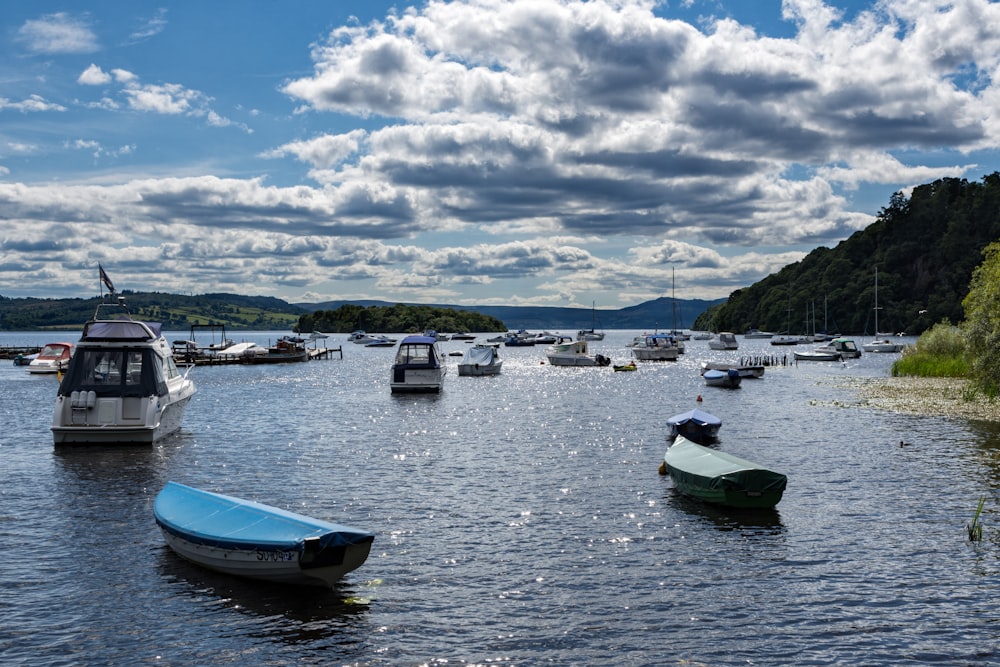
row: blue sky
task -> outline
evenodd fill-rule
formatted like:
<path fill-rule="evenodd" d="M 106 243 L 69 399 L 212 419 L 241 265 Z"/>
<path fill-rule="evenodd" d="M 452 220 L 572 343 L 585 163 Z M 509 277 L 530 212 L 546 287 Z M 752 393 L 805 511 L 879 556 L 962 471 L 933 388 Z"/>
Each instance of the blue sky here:
<path fill-rule="evenodd" d="M 619 308 L 670 294 L 673 274 L 679 298 L 719 298 L 870 225 L 891 194 L 944 176 L 977 180 L 999 168 L 1000 5 L 982 0 L 895 0 L 825 3 L 818 0 L 609 1 L 533 0 L 403 3 L 367 1 L 58 2 L 5 3 L 0 25 L 0 296 L 94 296 L 99 261 L 119 288 L 184 293 L 226 292 L 275 296 L 294 302 L 369 298 L 408 302 Z"/>

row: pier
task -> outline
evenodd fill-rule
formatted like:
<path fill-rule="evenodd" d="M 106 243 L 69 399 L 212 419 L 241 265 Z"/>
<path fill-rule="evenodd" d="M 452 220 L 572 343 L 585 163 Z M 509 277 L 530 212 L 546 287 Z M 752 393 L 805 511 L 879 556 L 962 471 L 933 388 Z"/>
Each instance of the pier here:
<path fill-rule="evenodd" d="M 260 346 L 254 343 L 236 343 L 223 349 L 211 348 L 199 348 L 189 347 L 175 352 L 174 357 L 176 363 L 183 365 L 208 366 L 253 363 L 256 357 L 268 355 L 268 348 Z M 343 360 L 342 346 L 334 347 L 318 347 L 306 348 L 306 361 L 333 359 L 335 353 L 338 359 Z M 289 357 L 288 362 L 303 360 Z"/>
<path fill-rule="evenodd" d="M 0 346 L 0 359 L 12 360 L 17 358 L 19 356 L 26 356 L 39 353 L 43 347 L 40 346 Z"/>

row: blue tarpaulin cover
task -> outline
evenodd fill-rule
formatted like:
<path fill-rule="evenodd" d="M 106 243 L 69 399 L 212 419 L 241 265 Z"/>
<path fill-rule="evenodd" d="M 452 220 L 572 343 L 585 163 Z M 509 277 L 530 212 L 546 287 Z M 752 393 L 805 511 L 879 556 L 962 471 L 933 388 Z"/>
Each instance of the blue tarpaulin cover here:
<path fill-rule="evenodd" d="M 374 533 L 313 518 L 255 502 L 193 488 L 170 480 L 156 498 L 154 512 L 157 523 L 164 528 L 192 542 L 233 549 L 281 548 L 294 549 L 307 537 L 320 537 L 324 546 L 349 545 L 372 538 Z"/>

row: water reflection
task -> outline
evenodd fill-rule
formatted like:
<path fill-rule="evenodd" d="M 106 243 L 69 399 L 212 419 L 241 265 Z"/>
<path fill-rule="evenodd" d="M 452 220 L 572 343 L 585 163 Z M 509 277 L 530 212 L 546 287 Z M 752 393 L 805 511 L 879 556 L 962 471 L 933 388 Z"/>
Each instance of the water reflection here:
<path fill-rule="evenodd" d="M 671 488 L 666 492 L 668 505 L 685 514 L 698 517 L 702 519 L 720 531 L 735 531 L 747 528 L 763 528 L 774 534 L 779 534 L 785 531 L 778 508 L 743 509 L 727 507 L 704 502 L 686 496 L 675 489 Z"/>
<path fill-rule="evenodd" d="M 217 610 L 237 611 L 252 618 L 255 623 L 249 634 L 290 644 L 318 645 L 331 644 L 353 645 L 366 634 L 357 632 L 365 623 L 373 589 L 349 580 L 342 581 L 330 589 L 252 581 L 215 572 L 181 559 L 164 544 L 157 558 L 157 568 L 166 585 L 174 594 L 193 602 L 199 607 L 213 607 Z"/>
<path fill-rule="evenodd" d="M 966 424 L 976 446 L 977 455 L 986 471 L 987 479 L 983 479 L 983 488 L 995 488 L 1000 487 L 1000 423 L 982 422 L 977 421 Z"/>
<path fill-rule="evenodd" d="M 60 480 L 67 489 L 97 487 L 98 491 L 131 494 L 149 487 L 159 488 L 163 484 L 162 476 L 173 449 L 168 445 L 155 446 L 145 445 L 88 445 L 88 446 L 54 447 L 53 454 Z"/>

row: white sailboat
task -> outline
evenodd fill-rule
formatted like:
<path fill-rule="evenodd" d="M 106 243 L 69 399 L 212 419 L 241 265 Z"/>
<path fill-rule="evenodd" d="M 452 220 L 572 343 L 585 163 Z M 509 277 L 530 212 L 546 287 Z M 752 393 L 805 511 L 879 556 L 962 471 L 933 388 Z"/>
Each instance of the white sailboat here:
<path fill-rule="evenodd" d="M 878 325 L 878 312 L 880 308 L 878 304 L 878 274 L 876 266 L 875 271 L 874 308 L 875 318 L 875 337 L 872 341 L 862 344 L 862 349 L 867 352 L 878 353 L 897 353 L 901 351 L 902 345 L 887 338 L 879 338 Z"/>
<path fill-rule="evenodd" d="M 577 332 L 577 340 L 596 341 L 603 341 L 605 335 L 603 331 L 596 331 L 596 324 L 597 320 L 596 311 L 596 302 L 592 302 L 592 327 L 589 329 L 582 329 Z"/>

